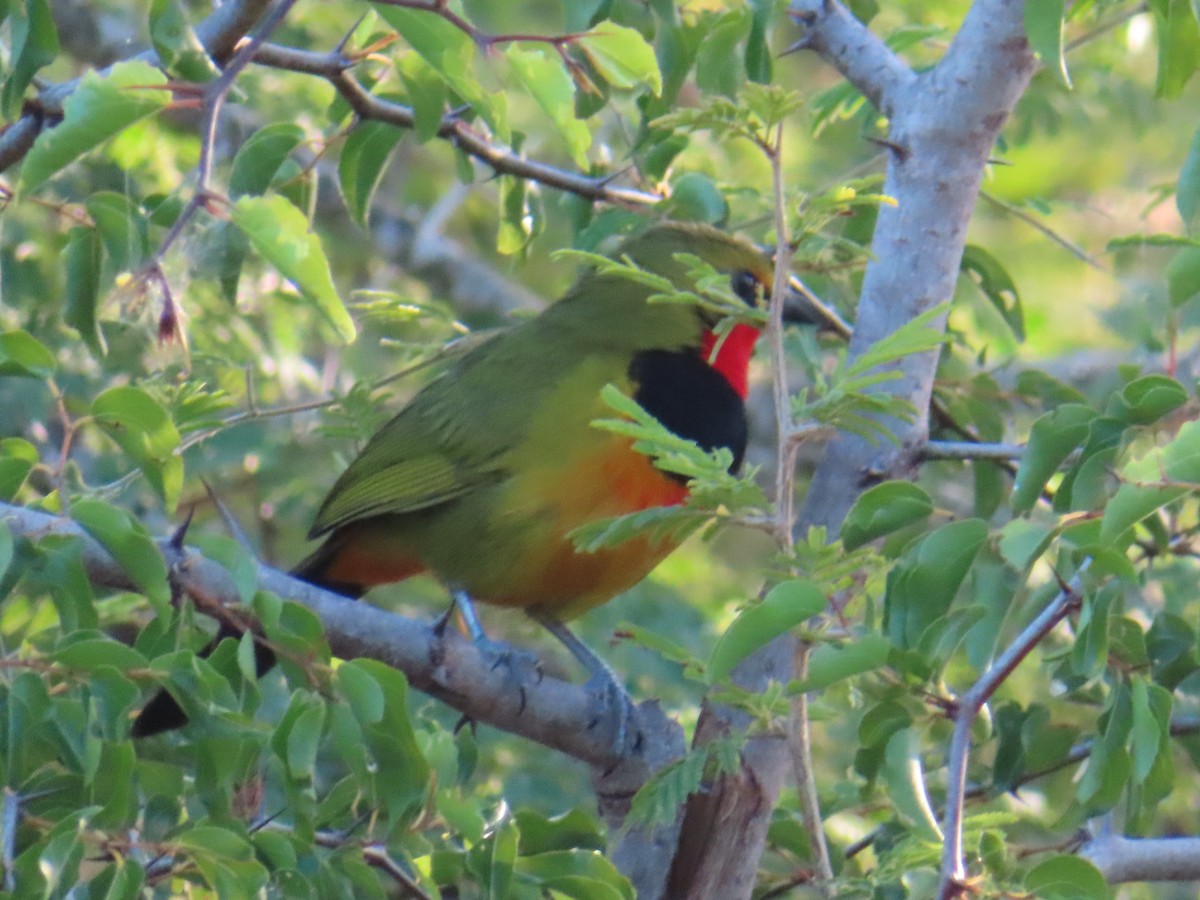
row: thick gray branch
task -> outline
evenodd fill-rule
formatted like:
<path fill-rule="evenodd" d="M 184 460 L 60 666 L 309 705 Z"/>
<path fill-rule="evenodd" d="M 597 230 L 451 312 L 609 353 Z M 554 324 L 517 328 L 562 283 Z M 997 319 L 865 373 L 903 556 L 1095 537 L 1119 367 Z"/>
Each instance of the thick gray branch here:
<path fill-rule="evenodd" d="M 850 349 L 852 358 L 908 321 L 953 297 L 968 225 L 989 153 L 1004 123 L 1034 72 L 1035 61 L 1024 37 L 1022 0 L 979 0 L 970 11 L 947 59 L 922 75 L 913 75 L 836 0 L 796 0 L 790 10 L 806 30 L 799 46 L 813 49 L 830 61 L 890 117 L 890 155 L 884 192 L 896 201 L 880 210 Z M 787 746 L 782 738 L 760 737 L 748 744 L 741 772 L 715 782 L 707 792 L 689 799 L 679 848 L 673 866 L 668 896 L 737 898 L 750 896 L 771 813 L 788 768 Z M 873 444 L 847 433 L 832 440 L 817 470 L 800 517 L 801 534 L 812 526 L 827 526 L 836 535 L 847 510 L 862 490 L 881 479 L 910 475 L 928 435 L 925 418 L 914 422 L 889 422 L 899 444 Z M 795 640 L 785 635 L 746 660 L 734 674 L 740 686 L 753 690 L 790 678 Z M 880 387 L 925 411 L 929 407 L 938 354 L 926 353 L 895 364 L 899 378 Z M 739 716 L 709 703 L 698 725 L 697 740 L 739 727 Z"/>
<path fill-rule="evenodd" d="M 788 12 L 803 29 L 801 37 L 788 50 L 808 49 L 814 52 L 836 69 L 885 115 L 892 116 L 896 94 L 916 77 L 905 63 L 881 40 L 839 3 L 831 0 L 793 0 Z"/>
<path fill-rule="evenodd" d="M 635 829 L 625 835 L 620 828 L 633 794 L 652 772 L 683 752 L 682 729 L 662 713 L 655 701 L 642 702 L 621 754 L 614 752 L 616 717 L 600 698 L 577 685 L 548 676 L 525 686 L 524 697 L 495 657 L 449 629 L 439 639 L 429 624 L 340 597 L 261 564 L 257 567 L 259 587 L 311 609 L 322 621 L 332 652 L 342 658 L 368 657 L 401 669 L 414 686 L 472 718 L 560 751 L 591 765 L 597 795 L 615 840 L 614 857 L 620 861 L 625 842 L 673 845 L 675 825 L 649 835 Z M 75 536 L 81 540 L 83 564 L 91 580 L 98 584 L 126 590 L 137 589 L 111 555 L 73 521 L 15 505 L 0 502 L 0 520 L 16 537 L 35 541 L 48 534 Z M 238 594 L 230 575 L 222 566 L 185 547 L 180 550 L 164 539 L 158 543 L 176 587 L 194 597 L 201 608 L 239 603 Z M 662 864 L 652 871 L 626 871 L 650 897 L 660 893 L 666 870 Z"/>
<path fill-rule="evenodd" d="M 1200 881 L 1200 837 L 1132 838 L 1108 833 L 1089 840 L 1078 852 L 1102 872 L 1109 884 L 1141 882 Z"/>
<path fill-rule="evenodd" d="M 889 137 L 892 148 L 883 192 L 895 200 L 895 206 L 881 206 L 872 246 L 874 258 L 866 270 L 851 348 L 854 357 L 913 318 L 952 298 L 968 227 L 987 158 L 1003 125 L 1034 71 L 1035 61 L 1024 36 L 1022 0 L 980 0 L 971 9 L 943 62 L 906 83 L 896 96 Z M 889 421 L 900 444 L 874 444 L 853 435 L 842 435 L 832 441 L 814 479 L 801 517 L 805 525 L 825 525 L 835 532 L 859 492 L 880 480 L 911 475 L 916 450 L 926 442 L 928 422 L 921 416 L 916 422 Z M 906 358 L 893 367 L 901 377 L 881 388 L 908 401 L 918 410 L 928 410 L 937 359 L 936 352 Z"/>

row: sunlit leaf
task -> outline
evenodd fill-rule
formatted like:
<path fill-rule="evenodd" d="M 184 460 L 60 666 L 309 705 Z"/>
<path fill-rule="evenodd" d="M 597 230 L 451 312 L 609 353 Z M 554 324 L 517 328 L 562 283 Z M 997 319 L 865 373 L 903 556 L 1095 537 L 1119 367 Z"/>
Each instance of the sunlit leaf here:
<path fill-rule="evenodd" d="M 817 586 L 808 581 L 792 580 L 778 584 L 770 590 L 765 598 L 746 607 L 723 634 L 714 648 L 707 667 L 707 674 L 711 684 L 724 680 L 738 663 L 760 647 L 824 610 L 828 601 Z"/>
<path fill-rule="evenodd" d="M 608 21 L 598 25 L 596 29 L 581 36 L 574 43 L 583 51 L 596 69 L 612 86 L 622 89 L 632 89 L 639 86 L 645 86 L 656 95 L 662 92 L 662 77 L 654 51 L 637 30 Z"/>
<path fill-rule="evenodd" d="M 78 86 L 64 102 L 64 117 L 61 123 L 40 133 L 22 164 L 19 187 L 26 192 L 34 190 L 64 167 L 131 125 L 163 108 L 170 100 L 170 93 L 165 89 L 166 77 L 158 70 L 143 62 L 129 61 L 116 64 L 103 75 L 92 71 L 83 76 Z"/>
<path fill-rule="evenodd" d="M 256 250 L 294 284 L 301 293 L 314 304 L 345 342 L 355 340 L 357 330 L 334 286 L 328 263 L 319 239 L 302 213 L 285 198 L 278 194 L 263 197 L 242 196 L 232 208 L 231 219 L 246 235 Z"/>

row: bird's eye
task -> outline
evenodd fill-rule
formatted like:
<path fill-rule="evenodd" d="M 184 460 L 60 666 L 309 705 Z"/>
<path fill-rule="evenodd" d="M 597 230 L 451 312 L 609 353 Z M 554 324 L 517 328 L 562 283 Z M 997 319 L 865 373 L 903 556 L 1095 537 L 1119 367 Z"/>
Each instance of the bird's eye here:
<path fill-rule="evenodd" d="M 746 270 L 741 270 L 731 275 L 731 287 L 735 295 L 749 306 L 753 308 L 758 306 L 760 299 L 764 294 L 763 285 L 754 274 Z"/>

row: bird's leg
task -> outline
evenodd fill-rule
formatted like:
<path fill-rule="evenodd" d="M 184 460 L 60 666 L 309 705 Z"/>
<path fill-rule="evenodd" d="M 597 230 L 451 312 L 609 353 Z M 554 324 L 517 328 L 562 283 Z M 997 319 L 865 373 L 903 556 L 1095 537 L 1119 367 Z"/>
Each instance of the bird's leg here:
<path fill-rule="evenodd" d="M 470 595 L 464 589 L 451 589 L 452 602 L 450 608 L 434 624 L 435 634 L 441 635 L 456 608 L 473 643 L 482 650 L 493 657 L 493 669 L 503 667 L 508 670 L 510 679 L 519 691 L 520 705 L 519 712 L 523 712 L 526 704 L 526 685 L 531 681 L 535 684 L 541 680 L 542 675 L 539 661 L 532 654 L 517 650 L 506 643 L 495 641 L 488 637 L 482 626 Z"/>
<path fill-rule="evenodd" d="M 621 755 L 624 750 L 631 720 L 637 715 L 632 701 L 618 676 L 611 667 L 580 640 L 559 620 L 538 610 L 530 610 L 529 614 L 566 647 L 579 663 L 589 671 L 589 679 L 585 687 L 591 692 L 599 695 L 605 704 L 610 704 L 616 709 L 617 725 L 613 748 L 617 755 Z"/>

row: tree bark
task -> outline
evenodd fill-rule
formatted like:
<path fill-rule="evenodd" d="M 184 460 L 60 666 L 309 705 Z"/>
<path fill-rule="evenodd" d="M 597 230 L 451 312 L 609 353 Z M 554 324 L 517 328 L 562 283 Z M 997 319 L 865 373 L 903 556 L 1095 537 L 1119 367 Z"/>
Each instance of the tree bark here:
<path fill-rule="evenodd" d="M 915 317 L 952 298 L 970 218 L 988 157 L 1002 126 L 1031 78 L 1036 64 L 1024 35 L 1022 0 L 977 0 L 944 57 L 935 67 L 917 76 L 835 0 L 794 0 L 789 11 L 805 30 L 795 48 L 816 51 L 865 94 L 889 119 L 889 157 L 884 192 L 896 202 L 880 209 L 850 348 L 852 358 Z M 739 774 L 722 778 L 689 800 L 666 897 L 749 898 L 770 819 L 788 767 L 788 747 L 784 736 L 761 736 L 748 742 Z M 911 421 L 888 421 L 897 443 L 873 443 L 846 433 L 832 439 L 816 472 L 800 516 L 801 531 L 825 525 L 835 537 L 846 513 L 862 490 L 884 479 L 910 477 L 928 432 L 924 414 Z M 735 673 L 735 681 L 744 688 L 761 691 L 770 681 L 786 682 L 791 675 L 795 639 L 786 635 L 754 654 Z M 903 359 L 894 366 L 900 377 L 877 388 L 911 403 L 916 410 L 927 411 L 938 361 L 936 352 Z M 740 726 L 737 713 L 706 702 L 695 740 L 706 740 Z"/>

